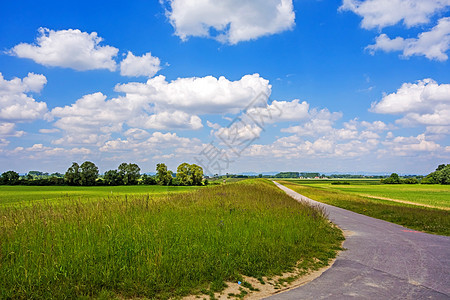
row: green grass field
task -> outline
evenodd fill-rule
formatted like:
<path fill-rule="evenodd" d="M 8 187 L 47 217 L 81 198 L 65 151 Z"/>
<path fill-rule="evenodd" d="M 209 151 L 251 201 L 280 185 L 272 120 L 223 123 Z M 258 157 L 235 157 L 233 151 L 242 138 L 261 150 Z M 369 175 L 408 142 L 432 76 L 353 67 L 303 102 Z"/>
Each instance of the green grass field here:
<path fill-rule="evenodd" d="M 439 208 L 450 208 L 450 185 L 424 185 L 416 184 L 412 185 L 404 184 L 378 184 L 374 182 L 367 181 L 363 184 L 359 181 L 350 181 L 344 180 L 351 185 L 334 185 L 326 181 L 318 181 L 310 183 L 299 180 L 289 180 L 289 182 L 294 182 L 300 184 L 307 184 L 315 187 L 326 188 L 361 196 L 367 196 L 395 199 L 433 206 Z"/>
<path fill-rule="evenodd" d="M 304 270 L 316 269 L 328 264 L 340 248 L 343 237 L 341 231 L 330 224 L 321 210 L 297 202 L 266 180 L 249 180 L 236 183 L 199 189 L 188 192 L 167 194 L 164 198 L 153 194 L 138 194 L 90 201 L 80 201 L 75 198 L 60 205 L 35 201 L 32 205 L 0 207 L 0 296 L 5 299 L 92 298 L 140 298 L 165 299 L 203 292 L 208 294 L 223 289 L 226 281 L 238 281 L 244 275 L 258 278 L 282 273 L 296 266 Z"/>
<path fill-rule="evenodd" d="M 437 185 L 368 185 L 353 184 L 352 180 L 350 185 L 333 185 L 324 182 L 304 184 L 302 180 L 287 180 L 278 182 L 296 191 L 305 196 L 320 202 L 329 204 L 356 212 L 402 225 L 414 229 L 436 234 L 450 235 L 450 215 L 448 210 L 401 203 L 383 199 L 376 199 L 366 196 L 382 197 L 399 199 L 425 205 L 434 205 L 448 209 L 450 200 L 449 186 Z"/>
<path fill-rule="evenodd" d="M 96 186 L 92 187 L 70 186 L 10 186 L 0 185 L 0 207 L 6 205 L 17 204 L 21 205 L 34 203 L 37 201 L 51 202 L 55 203 L 60 202 L 76 200 L 92 200 L 110 197 L 115 197 L 127 195 L 144 195 L 148 194 L 154 196 L 172 193 L 191 191 L 200 187 L 180 186 L 139 185 L 133 186 Z"/>

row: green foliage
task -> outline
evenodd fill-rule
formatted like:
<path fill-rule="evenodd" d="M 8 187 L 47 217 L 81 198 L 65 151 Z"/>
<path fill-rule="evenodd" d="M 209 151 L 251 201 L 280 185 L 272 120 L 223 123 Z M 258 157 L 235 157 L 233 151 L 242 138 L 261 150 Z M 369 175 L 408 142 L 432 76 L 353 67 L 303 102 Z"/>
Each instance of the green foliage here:
<path fill-rule="evenodd" d="M 398 174 L 394 173 L 392 173 L 389 178 L 384 179 L 380 179 L 381 183 L 388 184 L 401 184 L 402 182 Z"/>
<path fill-rule="evenodd" d="M 194 164 L 183 163 L 178 166 L 177 171 L 176 177 L 178 185 L 202 185 L 203 177 L 203 169 L 199 166 L 195 164 Z"/>
<path fill-rule="evenodd" d="M 12 185 L 17 184 L 19 180 L 19 174 L 14 171 L 7 171 L 1 174 L 0 182 L 1 184 Z"/>
<path fill-rule="evenodd" d="M 183 185 L 187 186 L 188 185 L 192 185 L 192 176 L 190 166 L 188 163 L 181 163 L 177 168 L 177 170 L 176 177 L 179 183 L 179 185 Z"/>
<path fill-rule="evenodd" d="M 80 166 L 81 173 L 80 171 L 80 179 L 81 185 L 86 186 L 90 186 L 95 185 L 96 181 L 98 177 L 98 168 L 94 163 L 87 161 Z"/>
<path fill-rule="evenodd" d="M 123 182 L 121 174 L 116 170 L 110 170 L 106 172 L 105 173 L 103 177 L 103 182 L 105 185 L 114 186 L 123 184 Z"/>
<path fill-rule="evenodd" d="M 72 166 L 68 168 L 64 176 L 65 182 L 70 185 L 77 185 L 90 186 L 95 185 L 98 177 L 98 168 L 93 162 L 85 161 L 80 167 L 77 162 L 73 162 Z"/>
<path fill-rule="evenodd" d="M 297 202 L 268 182 L 252 181 L 201 189 L 196 192 L 175 194 L 160 198 L 145 196 L 131 196 L 84 203 L 78 202 L 58 206 L 42 205 L 20 208 L 0 208 L 0 252 L 1 256 L 0 281 L 0 293 L 4 299 L 31 299 L 118 298 L 122 299 L 141 298 L 159 299 L 180 298 L 185 295 L 198 292 L 206 286 L 217 291 L 225 286 L 222 282 L 240 279 L 240 274 L 254 277 L 271 276 L 291 269 L 301 260 L 305 268 L 318 268 L 328 263 L 335 256 L 343 237 L 341 232 L 330 224 L 321 210 Z M 112 187 L 92 187 L 88 190 L 107 189 Z"/>
<path fill-rule="evenodd" d="M 128 185 L 136 185 L 140 176 L 140 169 L 138 165 L 133 163 L 121 163 L 118 168 L 118 172 L 122 178 L 123 184 Z"/>
<path fill-rule="evenodd" d="M 426 176 L 422 181 L 423 184 L 450 184 L 450 164 L 444 165 L 446 164 L 442 164 L 437 167 L 436 171 L 433 172 Z"/>
<path fill-rule="evenodd" d="M 70 185 L 80 185 L 81 183 L 80 167 L 77 162 L 73 162 L 71 167 L 69 167 L 64 176 L 65 181 Z"/>
<path fill-rule="evenodd" d="M 402 179 L 402 183 L 409 184 L 417 184 L 420 182 L 416 179 L 418 178 L 412 177 L 411 178 L 407 178 L 403 180 Z"/>
<path fill-rule="evenodd" d="M 281 172 L 277 174 L 273 177 L 278 178 L 298 178 L 299 176 L 299 172 Z"/>
<path fill-rule="evenodd" d="M 141 180 L 140 183 L 146 185 L 155 185 L 157 184 L 156 179 L 152 176 L 146 175 L 148 174 L 144 174 L 141 176 Z"/>
<path fill-rule="evenodd" d="M 156 177 L 157 183 L 160 185 L 170 185 L 172 182 L 173 177 L 171 171 L 167 170 L 167 166 L 163 163 L 158 163 L 156 169 L 157 172 Z"/>
<path fill-rule="evenodd" d="M 190 170 L 192 178 L 192 185 L 202 185 L 203 175 L 203 168 L 195 164 L 191 164 L 190 166 Z"/>

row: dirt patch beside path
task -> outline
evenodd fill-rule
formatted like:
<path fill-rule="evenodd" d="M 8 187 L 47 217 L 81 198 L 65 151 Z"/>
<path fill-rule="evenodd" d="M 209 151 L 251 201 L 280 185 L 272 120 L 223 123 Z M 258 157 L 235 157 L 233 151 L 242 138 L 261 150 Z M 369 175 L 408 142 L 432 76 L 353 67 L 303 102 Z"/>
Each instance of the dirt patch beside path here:
<path fill-rule="evenodd" d="M 426 207 L 431 208 L 435 208 L 445 210 L 450 210 L 450 208 L 437 206 L 430 205 L 412 202 L 404 200 L 388 198 L 384 197 L 376 196 L 365 194 L 359 194 L 357 195 L 374 199 L 386 200 L 401 203 L 408 204 L 418 206 Z"/>

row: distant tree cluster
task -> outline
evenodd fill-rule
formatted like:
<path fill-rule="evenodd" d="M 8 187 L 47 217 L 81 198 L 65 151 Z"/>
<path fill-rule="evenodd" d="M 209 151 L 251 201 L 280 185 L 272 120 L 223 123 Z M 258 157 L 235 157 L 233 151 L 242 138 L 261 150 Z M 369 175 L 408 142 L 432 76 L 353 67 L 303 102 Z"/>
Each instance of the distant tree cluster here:
<path fill-rule="evenodd" d="M 99 175 L 99 168 L 92 162 L 86 161 L 80 165 L 74 161 L 64 174 L 56 173 L 51 174 L 38 171 L 31 171 L 27 174 L 21 177 L 16 171 L 7 171 L 1 174 L 0 179 L 0 185 L 41 185 L 45 186 L 56 185 L 86 186 L 103 185 L 111 186 L 124 185 L 134 185 L 138 184 L 149 185 L 182 185 L 184 186 L 209 184 L 204 178 L 203 169 L 199 166 L 195 164 L 182 163 L 178 166 L 176 174 L 169 170 L 163 162 L 156 165 L 156 175 L 140 174 L 141 169 L 137 164 L 131 163 L 121 163 L 116 170 L 107 170 L 103 175 Z"/>
<path fill-rule="evenodd" d="M 419 184 L 417 183 L 426 184 L 450 184 L 450 164 L 440 164 L 435 171 L 429 174 L 424 178 L 420 181 L 415 177 L 400 178 L 399 174 L 393 173 L 387 178 L 381 179 L 381 183 L 388 184 Z"/>
<path fill-rule="evenodd" d="M 133 163 L 123 163 L 118 166 L 117 170 L 110 170 L 106 172 L 103 177 L 103 181 L 104 185 L 111 185 L 113 186 L 118 185 L 134 185 L 138 184 L 138 181 L 141 176 L 140 173 L 140 169 L 138 165 Z"/>
<path fill-rule="evenodd" d="M 422 181 L 423 184 L 450 184 L 450 164 L 440 164 L 435 171 L 427 175 Z"/>
<path fill-rule="evenodd" d="M 202 185 L 203 175 L 203 169 L 199 166 L 195 164 L 191 164 L 183 163 L 179 165 L 177 169 L 176 178 L 180 186 L 181 185 L 187 186 L 194 185 Z"/>
<path fill-rule="evenodd" d="M 299 172 L 281 172 L 277 174 L 276 173 L 275 178 L 297 178 L 301 175 L 300 174 Z"/>
<path fill-rule="evenodd" d="M 380 182 L 384 184 L 418 184 L 419 182 L 420 181 L 416 178 L 415 177 L 401 178 L 400 177 L 397 173 L 392 173 L 390 176 L 384 179 L 381 179 Z"/>
<path fill-rule="evenodd" d="M 416 178 L 415 177 L 401 178 L 400 177 L 397 173 L 392 173 L 390 176 L 384 179 L 381 179 L 380 182 L 384 184 L 418 184 L 419 182 L 420 181 Z"/>

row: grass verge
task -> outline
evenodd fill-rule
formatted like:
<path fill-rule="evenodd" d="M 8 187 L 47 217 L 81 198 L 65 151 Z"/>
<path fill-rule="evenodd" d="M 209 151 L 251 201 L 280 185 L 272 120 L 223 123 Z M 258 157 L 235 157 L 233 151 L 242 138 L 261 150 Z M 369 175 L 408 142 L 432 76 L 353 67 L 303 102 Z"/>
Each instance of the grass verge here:
<path fill-rule="evenodd" d="M 89 202 L 74 202 L 69 205 L 56 205 L 37 204 L 30 207 L 0 207 L 0 293 L 3 298 L 77 298 L 118 297 L 123 298 L 142 297 L 162 299 L 209 291 L 214 292 L 222 290 L 225 286 L 224 282 L 240 280 L 242 275 L 258 278 L 280 274 L 293 268 L 316 269 L 326 265 L 335 256 L 343 238 L 341 231 L 330 224 L 321 210 L 296 202 L 269 182 L 262 180 L 252 180 L 155 198 L 140 195 Z"/>
<path fill-rule="evenodd" d="M 430 233 L 450 236 L 450 219 L 449 212 L 445 210 L 415 206 L 411 205 L 384 200 L 374 199 L 327 188 L 304 185 L 290 181 L 277 181 L 281 184 L 301 194 L 314 200 L 346 209 L 369 216 L 391 222 L 414 229 Z"/>

